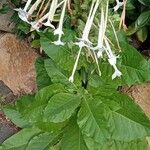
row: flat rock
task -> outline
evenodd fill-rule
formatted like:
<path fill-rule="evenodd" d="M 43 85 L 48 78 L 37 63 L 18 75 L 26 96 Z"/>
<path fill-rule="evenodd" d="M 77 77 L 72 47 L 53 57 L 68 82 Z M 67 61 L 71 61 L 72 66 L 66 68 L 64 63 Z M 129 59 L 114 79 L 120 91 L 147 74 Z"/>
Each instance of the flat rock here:
<path fill-rule="evenodd" d="M 31 48 L 25 41 L 21 41 L 17 39 L 15 35 L 8 33 L 1 36 L 0 37 L 0 80 L 2 80 L 5 84 L 5 85 L 9 87 L 14 94 L 14 95 L 31 94 L 36 91 L 36 76 L 34 64 L 36 59 L 38 56 L 34 49 Z"/>
<path fill-rule="evenodd" d="M 3 31 L 11 32 L 13 27 L 14 27 L 14 25 L 11 21 L 10 18 L 12 17 L 13 11 L 14 10 L 10 11 L 6 14 L 0 14 L 0 30 Z M 1 0 L 0 3 L 0 8 L 1 8 L 3 4 L 7 4 L 7 1 L 5 0 Z"/>
<path fill-rule="evenodd" d="M 4 114 L 0 112 L 0 144 L 1 144 L 8 138 L 14 134 L 18 132 L 19 129 L 13 124 L 12 124 L 10 120 L 6 120 L 8 119 L 3 115 Z"/>

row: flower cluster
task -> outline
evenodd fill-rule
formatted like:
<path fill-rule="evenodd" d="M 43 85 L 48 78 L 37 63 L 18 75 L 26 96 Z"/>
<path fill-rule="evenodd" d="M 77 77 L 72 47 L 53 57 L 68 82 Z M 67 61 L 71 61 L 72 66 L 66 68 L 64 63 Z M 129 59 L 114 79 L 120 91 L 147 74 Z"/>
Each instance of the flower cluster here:
<path fill-rule="evenodd" d="M 49 7 L 49 11 L 41 17 L 37 19 L 37 17 L 33 22 L 32 18 L 32 14 L 33 16 L 36 12 L 38 16 L 38 12 L 37 10 L 43 2 L 43 0 L 35 0 L 37 1 L 33 4 L 32 5 L 32 0 L 28 0 L 26 3 L 25 7 L 22 9 L 23 8 L 18 8 L 14 10 L 17 11 L 20 18 L 22 20 L 26 22 L 31 25 L 33 29 L 39 32 L 39 29 L 43 26 L 49 27 L 53 29 L 54 29 L 54 35 L 58 35 L 58 40 L 53 42 L 54 44 L 59 45 L 64 45 L 64 44 L 61 40 L 63 34 L 63 24 L 65 13 L 66 8 L 68 0 L 62 0 L 60 3 L 59 0 L 52 0 L 52 2 L 50 3 L 48 3 L 50 8 Z M 61 13 L 58 27 L 56 29 L 55 27 L 52 23 L 54 19 L 55 14 L 57 9 L 61 7 L 62 5 L 62 11 Z"/>
<path fill-rule="evenodd" d="M 112 50 L 110 44 L 109 39 L 107 38 L 105 33 L 106 33 L 108 18 L 108 6 L 109 4 L 107 0 L 107 4 L 105 12 L 103 6 L 104 5 L 100 5 L 100 0 L 93 0 L 92 3 L 88 18 L 81 38 L 79 38 L 79 42 L 75 43 L 79 46 L 79 51 L 76 59 L 72 73 L 69 79 L 69 81 L 73 82 L 74 80 L 74 75 L 77 68 L 78 63 L 81 52 L 83 47 L 87 47 L 93 51 L 96 57 L 96 59 L 97 61 L 97 58 L 103 58 L 103 53 L 107 53 L 105 54 L 107 55 L 109 64 L 114 68 L 114 72 L 112 76 L 112 79 L 115 79 L 116 77 L 120 77 L 122 74 L 118 69 L 116 65 L 118 56 L 115 55 Z M 89 34 L 93 23 L 94 17 L 99 6 L 101 6 L 101 13 L 99 27 L 99 32 L 97 45 L 96 47 L 92 46 L 95 45 L 90 41 L 89 40 Z M 116 34 L 115 30 L 111 21 L 110 21 L 115 35 L 117 35 Z M 120 7 L 120 2 L 114 7 Z M 101 74 L 101 72 L 99 66 L 98 67 L 99 73 L 100 76 Z M 118 42 L 117 36 L 115 36 L 116 38 Z M 117 9 L 115 8 L 114 8 L 115 10 Z M 99 64 L 97 62 L 97 65 Z"/>
<path fill-rule="evenodd" d="M 114 72 L 111 79 L 115 79 L 116 77 L 120 77 L 122 74 L 118 69 L 116 65 L 117 60 L 118 56 L 116 56 L 113 52 L 111 48 L 111 42 L 107 36 L 106 37 L 106 32 L 108 21 L 109 20 L 115 35 L 117 41 L 118 41 L 116 33 L 114 27 L 112 23 L 108 18 L 108 7 L 109 3 L 108 0 L 107 1 L 107 6 L 103 6 L 103 5 L 100 0 L 92 0 L 91 6 L 87 20 L 82 34 L 81 38 L 78 38 L 78 42 L 74 43 L 79 46 L 79 51 L 73 68 L 72 73 L 69 79 L 70 82 L 74 82 L 74 77 L 77 67 L 81 53 L 82 49 L 85 47 L 89 49 L 94 53 L 96 61 L 98 67 L 99 75 L 101 75 L 100 67 L 99 67 L 98 63 L 98 59 L 104 58 L 103 57 L 103 53 L 106 53 L 108 60 L 109 64 L 114 68 Z M 23 8 L 14 9 L 19 12 L 18 13 L 19 17 L 24 21 L 30 24 L 34 30 L 38 31 L 43 26 L 49 27 L 53 29 L 54 29 L 54 35 L 58 35 L 58 40 L 53 42 L 56 45 L 62 45 L 66 44 L 61 41 L 62 37 L 64 33 L 63 30 L 63 24 L 68 0 L 52 0 L 49 4 L 48 2 L 49 11 L 42 16 L 38 17 L 33 21 L 32 19 L 32 15 L 36 13 L 38 14 L 39 11 L 37 11 L 40 5 L 43 5 L 43 0 L 37 0 L 32 5 L 32 0 L 27 0 L 25 7 L 22 9 Z M 98 36 L 97 45 L 93 44 L 89 39 L 90 32 L 93 25 L 94 20 L 96 13 L 98 10 L 99 7 L 101 11 L 100 18 L 100 20 L 98 28 Z M 52 23 L 57 10 L 57 9 L 61 7 L 61 13 L 57 29 Z M 123 2 L 119 2 L 119 0 L 116 0 L 117 5 L 114 7 L 114 11 L 117 11 L 123 4 Z"/>

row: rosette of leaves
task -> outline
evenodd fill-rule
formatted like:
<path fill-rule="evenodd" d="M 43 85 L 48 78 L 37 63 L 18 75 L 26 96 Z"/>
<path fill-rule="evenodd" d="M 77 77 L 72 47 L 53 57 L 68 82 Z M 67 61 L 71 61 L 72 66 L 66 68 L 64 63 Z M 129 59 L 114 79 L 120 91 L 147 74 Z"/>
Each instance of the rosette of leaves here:
<path fill-rule="evenodd" d="M 144 42 L 148 37 L 149 36 L 148 32 L 149 34 L 150 20 L 150 1 L 148 0 L 128 0 L 127 3 L 126 19 L 129 25 L 129 30 L 127 32 L 128 35 L 131 35 L 136 34 L 137 38 L 140 42 Z"/>
<path fill-rule="evenodd" d="M 40 34 L 41 37 L 40 41 L 43 49 L 48 56 L 48 58 L 43 60 L 42 58 L 38 59 L 36 63 L 37 73 L 37 81 L 39 90 L 35 95 L 29 96 L 24 96 L 18 99 L 15 106 L 8 107 L 4 107 L 3 110 L 7 117 L 19 127 L 23 129 L 5 141 L 0 148 L 3 150 L 11 149 L 26 150 L 46 150 L 50 149 L 67 150 L 114 150 L 146 150 L 150 149 L 146 139 L 146 137 L 150 135 L 150 120 L 136 104 L 128 96 L 121 93 L 117 90 L 120 85 L 131 85 L 137 83 L 147 82 L 150 81 L 148 74 L 150 71 L 150 62 L 145 60 L 135 49 L 124 41 L 125 39 L 120 36 L 120 43 L 123 50 L 119 64 L 121 70 L 123 74 L 121 78 L 111 81 L 112 68 L 105 62 L 101 62 L 100 65 L 102 72 L 102 77 L 99 76 L 96 70 L 95 63 L 90 62 L 82 55 L 74 83 L 68 82 L 68 77 L 71 71 L 75 53 L 76 53 L 75 48 L 67 44 L 64 48 L 63 46 L 58 47 L 51 43 L 54 37 L 49 33 Z M 74 33 L 68 28 L 69 33 L 73 35 L 69 37 L 67 36 L 65 39 L 73 37 Z"/>

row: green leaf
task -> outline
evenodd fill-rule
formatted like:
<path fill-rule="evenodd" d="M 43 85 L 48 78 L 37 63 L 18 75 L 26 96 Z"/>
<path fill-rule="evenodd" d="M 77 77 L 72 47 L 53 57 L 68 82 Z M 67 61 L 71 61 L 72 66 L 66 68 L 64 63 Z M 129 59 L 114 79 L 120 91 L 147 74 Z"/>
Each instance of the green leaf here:
<path fill-rule="evenodd" d="M 38 39 L 34 39 L 31 44 L 32 47 L 35 48 L 40 48 L 40 40 Z"/>
<path fill-rule="evenodd" d="M 8 4 L 4 4 L 3 4 L 1 9 L 0 7 L 0 14 L 6 14 L 11 10 Z"/>
<path fill-rule="evenodd" d="M 35 65 L 36 69 L 36 82 L 39 90 L 51 84 L 51 81 L 49 76 L 48 75 L 46 70 L 44 66 L 44 60 L 42 58 L 38 58 L 36 61 Z"/>
<path fill-rule="evenodd" d="M 64 88 L 64 86 L 60 84 L 53 84 L 49 86 L 42 89 L 35 95 L 35 99 L 29 106 L 24 108 L 23 106 L 23 110 L 22 114 L 24 117 L 24 118 L 28 120 L 32 123 L 40 122 L 43 121 L 43 110 L 46 106 L 48 102 L 53 95 L 63 91 L 65 91 Z M 18 104 L 20 102 L 19 100 Z M 21 110 L 21 107 L 20 108 Z"/>
<path fill-rule="evenodd" d="M 27 108 L 31 106 L 35 99 L 33 95 L 27 95 L 23 96 L 17 99 L 16 106 L 16 108 L 20 113 L 22 116 L 24 113 L 24 112 L 26 109 Z"/>
<path fill-rule="evenodd" d="M 85 140 L 89 150 L 150 150 L 150 147 L 146 139 L 140 139 L 133 141 L 129 142 L 117 141 L 113 140 L 109 140 L 106 142 L 102 144 L 101 144 L 94 142 L 91 138 L 85 137 L 84 138 Z"/>
<path fill-rule="evenodd" d="M 49 37 L 44 35 L 42 35 L 40 41 L 42 47 L 45 53 L 59 66 L 65 70 L 71 70 L 71 67 L 69 66 L 73 66 L 74 62 L 74 58 L 70 50 L 67 46 L 58 46 L 52 43 L 53 41 L 54 43 L 55 38 L 54 40 L 53 36 Z"/>
<path fill-rule="evenodd" d="M 37 136 L 35 136 L 35 137 L 31 139 L 26 148 L 26 150 L 42 150 L 49 149 L 52 145 L 53 147 L 53 144 L 57 143 L 58 139 L 59 139 L 61 134 L 59 132 L 57 133 L 42 133 Z"/>
<path fill-rule="evenodd" d="M 74 113 L 76 108 L 80 105 L 81 99 L 81 97 L 77 95 L 73 94 L 65 93 L 59 93 L 55 95 L 50 99 L 50 100 L 44 111 L 44 115 L 46 119 L 47 120 L 51 122 L 57 123 L 58 122 L 62 122 L 70 118 L 73 113 Z"/>
<path fill-rule="evenodd" d="M 149 23 L 150 17 L 150 11 L 145 11 L 147 12 L 142 12 L 136 21 L 136 24 L 137 28 L 140 28 L 146 25 L 147 25 L 148 21 Z"/>
<path fill-rule="evenodd" d="M 86 96 L 86 98 L 84 98 L 84 101 L 81 106 L 78 116 L 78 124 L 83 134 L 84 135 L 91 138 L 96 142 L 101 144 L 101 143 L 105 142 L 109 139 L 110 139 L 127 142 L 141 138 L 145 138 L 145 137 L 150 135 L 150 121 L 147 117 L 137 105 L 133 103 L 129 97 L 123 95 L 116 92 L 112 91 L 114 95 L 106 96 L 99 94 L 93 96 L 89 99 L 90 95 Z"/>
<path fill-rule="evenodd" d="M 30 123 L 23 118 L 22 119 L 22 115 L 19 113 L 20 112 L 12 108 L 4 108 L 3 110 L 5 115 L 18 127 L 23 128 L 31 126 L 30 125 Z"/>
<path fill-rule="evenodd" d="M 78 114 L 78 119 L 77 121 L 80 128 L 82 132 L 82 134 L 92 138 L 95 141 L 99 143 L 105 142 L 107 138 L 109 138 L 108 128 L 106 120 L 106 116 L 103 114 L 108 114 L 105 112 L 107 112 L 110 110 L 106 108 L 105 107 L 101 101 L 98 101 L 94 99 L 89 95 L 85 97 L 84 98 L 81 107 Z"/>
<path fill-rule="evenodd" d="M 147 27 L 144 27 L 140 29 L 136 34 L 139 41 L 143 42 L 147 39 L 148 35 L 148 32 Z"/>
<path fill-rule="evenodd" d="M 127 96 L 126 95 L 115 92 L 109 97 L 102 97 L 101 95 L 97 96 L 97 99 L 101 97 L 102 102 L 108 107 L 110 108 L 109 115 L 107 122 L 110 128 L 109 127 L 109 131 L 111 134 L 111 138 L 115 140 L 119 140 L 128 142 L 132 140 L 137 140 L 135 139 L 143 138 L 149 135 L 150 135 L 150 121 L 148 117 L 144 114 L 140 107 L 136 104 Z M 127 132 L 128 130 L 128 134 Z"/>
<path fill-rule="evenodd" d="M 28 143 L 34 136 L 38 135 L 41 131 L 39 129 L 35 128 L 26 128 L 22 130 L 5 141 L 4 142 L 2 145 L 3 149 L 8 150 L 24 150 L 28 144 Z"/>
<path fill-rule="evenodd" d="M 120 127 L 121 128 L 123 123 L 123 128 L 124 129 L 120 129 L 120 133 L 122 132 L 122 137 L 121 135 L 120 139 L 124 137 L 125 140 L 125 132 L 126 134 L 126 140 L 133 140 L 138 137 L 141 138 L 145 137 L 146 136 L 150 135 L 150 122 L 149 118 L 145 115 L 140 107 L 136 104 L 134 102 L 131 98 L 126 95 L 118 93 L 115 93 L 110 97 L 111 101 L 117 102 L 116 103 L 121 107 L 117 110 L 112 112 L 113 121 L 112 124 L 116 120 L 118 123 L 113 124 L 116 126 L 117 126 L 117 124 L 121 126 Z M 110 100 L 106 101 L 107 100 L 103 100 L 104 103 L 108 105 Z M 126 130 L 130 131 L 130 137 L 129 135 L 127 136 Z M 113 132 L 116 133 L 119 128 L 119 127 Z M 122 123 L 118 124 L 120 119 L 120 122 Z M 113 125 L 111 126 L 112 128 L 113 126 Z M 114 107 L 116 107 L 115 105 Z M 123 133 L 124 131 L 124 135 Z"/>
<path fill-rule="evenodd" d="M 142 4 L 148 6 L 150 6 L 150 1 L 148 0 L 137 0 Z"/>
<path fill-rule="evenodd" d="M 126 43 L 121 43 L 121 46 L 123 50 L 122 54 L 121 63 L 121 70 L 123 75 L 121 76 L 122 84 L 120 85 L 132 85 L 137 83 L 141 83 L 148 82 L 150 81 L 150 75 L 149 77 L 150 71 L 150 61 L 148 61 L 134 48 Z"/>
<path fill-rule="evenodd" d="M 73 83 L 69 82 L 69 76 L 67 77 L 62 73 L 54 63 L 52 60 L 48 59 L 46 60 L 45 61 L 45 67 L 47 71 L 47 72 L 51 79 L 53 83 L 60 83 L 65 85 L 73 89 L 76 89 L 76 87 Z"/>
<path fill-rule="evenodd" d="M 67 121 L 59 123 L 47 122 L 39 122 L 35 123 L 35 126 L 42 130 L 42 131 L 47 132 L 54 132 L 59 131 L 66 126 L 67 122 Z"/>
<path fill-rule="evenodd" d="M 75 119 L 71 119 L 68 125 L 65 130 L 62 140 L 61 145 L 61 149 L 64 150 L 88 150 L 87 146 L 86 145 L 81 132 L 77 124 L 76 119 L 75 117 Z"/>

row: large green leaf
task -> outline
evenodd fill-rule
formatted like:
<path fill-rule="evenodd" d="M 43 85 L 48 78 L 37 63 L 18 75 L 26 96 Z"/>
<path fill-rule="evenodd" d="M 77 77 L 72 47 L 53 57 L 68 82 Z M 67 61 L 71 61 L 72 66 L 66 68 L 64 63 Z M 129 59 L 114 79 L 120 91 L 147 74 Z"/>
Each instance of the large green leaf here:
<path fill-rule="evenodd" d="M 88 137 L 84 137 L 85 140 L 89 150 L 150 150 L 150 147 L 146 139 L 140 139 L 133 141 L 129 142 L 125 142 L 118 140 L 120 141 L 111 140 L 107 140 L 109 141 L 105 142 L 102 144 L 97 143 L 90 138 Z"/>
<path fill-rule="evenodd" d="M 136 27 L 139 28 L 140 28 L 148 24 L 150 20 L 150 10 L 147 11 L 143 12 L 142 12 L 136 21 Z"/>
<path fill-rule="evenodd" d="M 120 93 L 116 93 L 118 92 L 112 94 L 110 98 L 107 99 L 109 100 L 102 99 L 103 103 L 107 104 L 107 106 L 108 106 L 112 109 L 116 107 L 111 105 L 111 108 L 110 105 L 110 100 L 114 102 L 119 105 L 118 109 L 115 110 L 115 114 L 116 113 L 125 118 L 130 120 L 131 123 L 135 123 L 140 127 L 137 132 L 139 135 L 139 133 L 142 135 L 142 132 L 140 133 L 140 129 L 141 129 L 141 132 L 143 129 L 143 134 L 145 131 L 146 135 L 150 135 L 150 120 L 144 113 L 140 107 L 136 104 L 134 102 L 130 97 L 124 94 Z M 133 128 L 136 129 L 136 128 L 137 127 Z M 136 131 L 135 134 L 136 136 Z"/>
<path fill-rule="evenodd" d="M 71 119 L 68 126 L 67 126 L 64 134 L 62 140 L 61 145 L 61 149 L 64 150 L 88 150 L 88 149 L 86 145 L 81 132 L 77 124 L 76 119 L 75 117 L 75 119 Z"/>
<path fill-rule="evenodd" d="M 35 65 L 36 69 L 36 82 L 39 90 L 45 87 L 50 85 L 51 83 L 50 77 L 48 75 L 46 70 L 44 66 L 44 60 L 42 58 L 38 58 L 36 61 Z"/>
<path fill-rule="evenodd" d="M 139 106 L 133 102 L 133 100 L 127 96 L 126 95 L 115 92 L 113 92 L 113 94 L 109 97 L 102 97 L 101 93 L 98 97 L 94 97 L 101 99 L 104 104 L 108 106 L 111 110 L 107 121 L 109 125 L 109 131 L 111 134 L 111 138 L 115 140 L 129 141 L 138 139 L 139 138 L 143 138 L 150 134 L 150 122 L 149 118 L 145 115 Z M 128 130 L 128 134 L 127 132 Z"/>
<path fill-rule="evenodd" d="M 90 97 L 90 95 L 86 96 L 88 97 L 84 97 L 80 110 L 78 114 L 78 124 L 83 134 L 87 136 L 92 138 L 95 141 L 99 143 L 106 141 L 107 138 L 109 138 L 108 128 L 106 120 L 107 114 L 107 112 L 110 110 L 106 108 L 105 107 L 101 101 L 99 99 L 98 101 Z"/>
<path fill-rule="evenodd" d="M 129 84 L 127 85 L 131 85 L 133 84 L 146 82 L 150 81 L 150 75 L 149 77 L 150 71 L 150 61 L 145 60 L 143 56 L 139 53 L 138 53 L 136 49 L 133 48 L 133 47 L 126 43 L 121 43 L 122 49 L 123 49 L 122 56 L 121 70 L 123 75 L 122 74 L 121 80 L 122 78 L 122 85 Z"/>
<path fill-rule="evenodd" d="M 35 98 L 33 102 L 27 107 L 23 106 L 22 108 L 23 110 L 22 114 L 24 117 L 26 119 L 33 123 L 37 122 L 41 122 L 43 118 L 43 111 L 51 97 L 55 94 L 61 92 L 65 91 L 64 88 L 64 86 L 60 84 L 53 84 L 40 90 L 35 96 Z M 21 106 L 23 105 L 20 105 L 19 109 L 21 109 Z M 18 101 L 19 104 L 22 101 Z"/>
<path fill-rule="evenodd" d="M 16 134 L 5 141 L 4 142 L 2 145 L 2 146 L 4 150 L 25 150 L 26 147 L 31 139 L 35 136 L 39 134 L 40 134 L 41 131 L 39 129 L 35 128 L 26 128 L 22 130 Z"/>
<path fill-rule="evenodd" d="M 44 132 L 46 133 L 42 133 L 37 136 L 35 136 L 35 137 L 31 139 L 26 148 L 26 150 L 43 150 L 50 149 L 50 147 L 57 143 L 58 139 L 59 139 L 61 134 L 59 133 L 48 133 Z"/>
<path fill-rule="evenodd" d="M 104 96 L 100 94 L 94 96 L 90 99 L 85 97 L 84 101 L 81 106 L 78 116 L 78 122 L 79 126 L 81 129 L 82 133 L 88 137 L 92 138 L 95 142 L 100 143 L 109 139 L 118 140 L 124 141 L 127 142 L 141 138 L 145 138 L 146 136 L 150 135 L 150 121 L 138 106 L 136 106 L 131 100 L 130 102 L 131 99 L 126 96 L 116 93 L 112 94 L 114 95 L 108 96 Z"/>
<path fill-rule="evenodd" d="M 55 123 L 64 121 L 71 117 L 71 116 L 74 112 L 75 110 L 79 105 L 81 101 L 81 97 L 75 94 L 63 93 L 59 93 L 55 95 L 50 99 L 50 100 L 44 111 L 44 115 L 47 120 L 52 122 L 56 122 Z"/>

